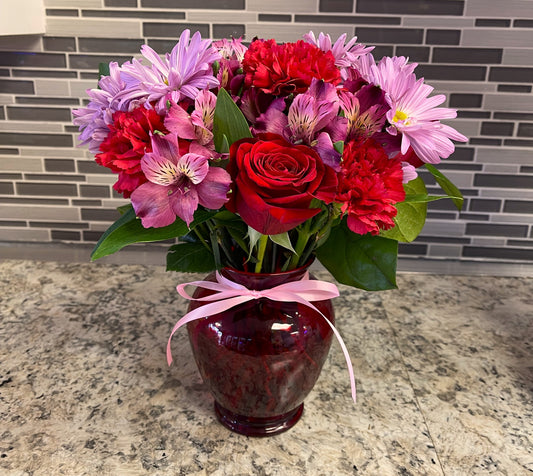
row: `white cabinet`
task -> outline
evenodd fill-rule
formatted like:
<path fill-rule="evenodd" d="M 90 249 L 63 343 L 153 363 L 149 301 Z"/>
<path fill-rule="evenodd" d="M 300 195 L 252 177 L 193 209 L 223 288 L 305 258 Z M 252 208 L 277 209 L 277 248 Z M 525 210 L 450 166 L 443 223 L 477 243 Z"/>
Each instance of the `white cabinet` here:
<path fill-rule="evenodd" d="M 0 35 L 18 35 L 41 34 L 45 33 L 45 20 L 43 0 L 0 0 Z"/>

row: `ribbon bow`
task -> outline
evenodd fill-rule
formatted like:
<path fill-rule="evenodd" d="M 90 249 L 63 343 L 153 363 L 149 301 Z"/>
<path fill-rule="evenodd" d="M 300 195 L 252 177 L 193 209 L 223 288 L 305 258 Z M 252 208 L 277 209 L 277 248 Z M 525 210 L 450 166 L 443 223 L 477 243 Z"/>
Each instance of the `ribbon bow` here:
<path fill-rule="evenodd" d="M 261 290 L 251 290 L 224 277 L 217 270 L 216 275 L 216 282 L 206 281 L 195 281 L 178 285 L 177 290 L 180 295 L 188 300 L 209 302 L 208 303 L 191 311 L 182 317 L 174 326 L 167 343 L 167 361 L 170 366 L 172 362 L 171 347 L 171 340 L 175 332 L 182 326 L 192 321 L 220 313 L 241 304 L 255 299 L 266 298 L 273 301 L 288 302 L 298 302 L 312 309 L 320 314 L 330 326 L 341 347 L 347 364 L 350 381 L 352 398 L 356 403 L 356 387 L 352 364 L 348 351 L 341 336 L 331 321 L 310 302 L 329 299 L 339 296 L 338 288 L 333 283 L 309 279 L 309 274 L 305 273 L 301 280 L 282 284 L 269 289 Z M 201 298 L 194 298 L 185 291 L 185 287 L 190 285 L 216 291 L 215 293 Z"/>

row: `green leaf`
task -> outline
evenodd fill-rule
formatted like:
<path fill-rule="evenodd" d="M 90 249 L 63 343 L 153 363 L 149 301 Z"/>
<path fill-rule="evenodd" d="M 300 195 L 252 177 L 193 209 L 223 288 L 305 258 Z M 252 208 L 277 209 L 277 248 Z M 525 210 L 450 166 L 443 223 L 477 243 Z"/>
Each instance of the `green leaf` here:
<path fill-rule="evenodd" d="M 346 219 L 340 225 L 332 229 L 328 240 L 315 251 L 319 260 L 333 276 L 340 283 L 371 291 L 391 289 L 396 288 L 396 269 L 398 246 L 398 241 L 379 236 L 365 235 L 358 235 L 350 231 L 346 224 Z"/>
<path fill-rule="evenodd" d="M 252 137 L 248 123 L 245 117 L 226 90 L 221 87 L 217 95 L 217 100 L 214 115 L 213 129 L 215 149 L 221 153 L 228 151 L 231 144 L 236 141 L 248 137 Z"/>
<path fill-rule="evenodd" d="M 117 207 L 117 211 L 122 215 L 129 211 L 131 208 L 132 210 L 132 205 L 130 204 L 127 204 Z"/>
<path fill-rule="evenodd" d="M 216 269 L 218 269 L 222 268 L 221 254 L 219 244 L 219 237 L 218 230 L 211 230 L 210 235 L 211 248 Z"/>
<path fill-rule="evenodd" d="M 100 79 L 104 76 L 109 76 L 110 74 L 110 67 L 109 63 L 100 62 L 99 65 L 98 69 L 99 71 L 99 79 Z"/>
<path fill-rule="evenodd" d="M 248 231 L 248 226 L 235 214 L 225 209 L 223 209 L 216 214 L 213 219 L 217 225 L 221 225 L 227 231 L 240 247 L 244 250 L 246 254 L 250 253 L 248 244 L 246 238 Z"/>
<path fill-rule="evenodd" d="M 135 243 L 160 241 L 174 238 L 182 236 L 188 233 L 189 229 L 184 221 L 179 218 L 172 224 L 165 227 L 157 228 L 143 228 L 141 220 L 136 218 L 133 208 L 130 208 L 113 224 L 108 229 L 102 236 L 93 250 L 91 256 L 92 261 L 114 253 L 126 246 Z M 195 219 L 191 225 L 191 229 L 213 216 L 217 212 L 213 211 L 198 210 L 195 214 Z"/>
<path fill-rule="evenodd" d="M 464 201 L 462 194 L 456 186 L 443 174 L 434 166 L 428 163 L 424 164 L 427 169 L 433 176 L 444 192 L 448 194 L 454 203 L 457 209 L 461 211 Z"/>
<path fill-rule="evenodd" d="M 249 254 L 248 259 L 250 259 L 252 253 L 255 246 L 263 235 L 259 232 L 252 228 L 252 227 L 248 226 L 248 235 L 250 243 Z"/>
<path fill-rule="evenodd" d="M 166 271 L 192 272 L 201 272 L 205 273 L 215 269 L 215 263 L 213 255 L 202 243 L 187 242 L 177 244 L 170 247 L 167 254 L 166 263 Z"/>
<path fill-rule="evenodd" d="M 288 233 L 289 232 L 285 232 L 280 234 L 274 235 L 269 235 L 269 238 L 275 243 L 292 252 L 292 253 L 296 253 L 296 252 L 292 246 Z"/>
<path fill-rule="evenodd" d="M 344 146 L 344 142 L 342 141 L 338 141 L 334 143 L 333 142 L 334 149 L 339 153 L 342 155 L 343 154 Z"/>
<path fill-rule="evenodd" d="M 222 154 L 226 154 L 229 153 L 230 144 L 229 143 L 226 135 L 222 133 L 222 137 L 219 149 L 219 150 L 216 151 Z"/>
<path fill-rule="evenodd" d="M 221 220 L 222 221 L 238 221 L 242 222 L 239 217 L 235 214 L 226 209 L 222 209 L 222 210 L 216 213 L 213 218 L 217 221 Z"/>
<path fill-rule="evenodd" d="M 394 218 L 395 226 L 390 229 L 380 233 L 381 236 L 403 242 L 411 242 L 417 237 L 422 230 L 426 221 L 427 207 L 427 201 L 412 200 L 411 202 L 410 197 L 428 196 L 425 185 L 422 178 L 418 177 L 404 185 L 404 189 L 406 193 L 406 200 L 395 205 L 397 209 L 397 214 Z"/>
<path fill-rule="evenodd" d="M 424 194 L 416 194 L 412 195 L 406 195 L 404 202 L 415 203 L 425 203 L 438 200 L 452 198 L 450 199 L 456 198 L 460 198 L 458 197 L 451 197 L 447 195 L 441 195 L 437 196 Z"/>
<path fill-rule="evenodd" d="M 228 222 L 223 225 L 233 239 L 242 249 L 246 254 L 250 254 L 249 246 L 245 239 L 247 231 L 247 227 L 245 223 L 238 221 L 234 221 L 232 222 Z"/>

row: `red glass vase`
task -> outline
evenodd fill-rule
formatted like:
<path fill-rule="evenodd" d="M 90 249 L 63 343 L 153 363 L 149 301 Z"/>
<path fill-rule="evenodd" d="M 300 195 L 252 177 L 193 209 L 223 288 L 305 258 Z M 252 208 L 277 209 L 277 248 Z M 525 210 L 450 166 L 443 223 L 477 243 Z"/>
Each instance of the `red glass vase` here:
<path fill-rule="evenodd" d="M 288 430 L 300 419 L 303 411 L 303 401 L 316 383 L 330 348 L 333 332 L 323 317 L 310 307 L 294 302 L 280 302 L 261 298 L 244 303 L 215 315 L 190 322 L 187 326 L 193 354 L 202 378 L 214 397 L 216 415 L 221 423 L 232 430 L 250 436 L 269 436 Z M 287 282 L 301 280 L 309 266 L 282 273 L 268 274 L 248 273 L 226 268 L 220 271 L 223 276 L 250 289 L 265 290 Z M 330 321 L 334 323 L 333 307 L 330 300 L 312 302 Z M 213 292 L 202 288 L 197 288 L 194 299 L 208 295 Z M 189 311 L 203 305 L 193 300 L 189 307 Z M 216 280 L 213 273 L 204 279 L 211 281 Z"/>

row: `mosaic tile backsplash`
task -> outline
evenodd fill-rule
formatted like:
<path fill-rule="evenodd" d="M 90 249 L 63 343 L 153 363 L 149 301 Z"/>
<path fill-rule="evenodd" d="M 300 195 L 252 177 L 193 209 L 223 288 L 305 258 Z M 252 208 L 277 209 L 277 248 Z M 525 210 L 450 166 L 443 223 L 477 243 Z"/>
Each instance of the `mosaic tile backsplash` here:
<path fill-rule="evenodd" d="M 430 203 L 428 222 L 417 242 L 400 246 L 401 256 L 455 260 L 485 260 L 533 264 L 533 0 L 288 0 L 45 0 L 46 35 L 0 36 L 0 242 L 52 242 L 93 243 L 118 215 L 116 208 L 126 202 L 111 190 L 116 177 L 97 164 L 87 150 L 76 146 L 77 128 L 71 125 L 71 111 L 88 99 L 84 90 L 95 87 L 99 62 L 130 60 L 144 43 L 162 53 L 171 49 L 183 29 L 199 30 L 204 37 L 242 36 L 249 41 L 255 36 L 272 37 L 280 41 L 294 41 L 310 30 L 328 33 L 335 39 L 341 34 L 356 35 L 361 42 L 376 46 L 374 56 L 403 55 L 418 63 L 417 74 L 449 98 L 446 105 L 458 109 L 458 117 L 452 125 L 471 139 L 459 147 L 439 168 L 461 188 L 466 200 L 462 213 L 457 211 L 449 200 Z M 430 191 L 438 191 L 429 177 L 425 175 Z"/>

